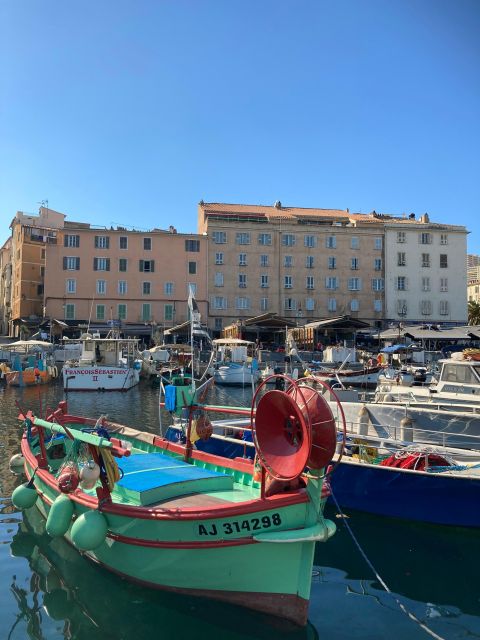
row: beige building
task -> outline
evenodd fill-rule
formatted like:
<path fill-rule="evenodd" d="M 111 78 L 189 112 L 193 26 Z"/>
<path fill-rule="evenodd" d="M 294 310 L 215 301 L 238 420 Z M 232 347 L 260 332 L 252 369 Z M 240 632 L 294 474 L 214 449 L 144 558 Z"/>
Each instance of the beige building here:
<path fill-rule="evenodd" d="M 207 244 L 206 238 L 195 234 L 180 234 L 172 227 L 167 231 L 156 229 L 145 231 L 134 231 L 119 227 L 114 229 L 92 227 L 86 223 L 66 222 L 59 232 L 57 245 L 48 245 L 45 267 L 44 309 L 46 318 L 60 318 L 83 327 L 96 323 L 119 326 L 138 335 L 168 328 L 188 320 L 188 291 L 192 288 L 201 314 L 205 319 L 207 312 L 206 287 L 206 266 Z"/>
<path fill-rule="evenodd" d="M 309 209 L 283 206 L 278 202 L 271 206 L 206 203 L 201 201 L 198 208 L 198 232 L 208 236 L 208 269 L 209 325 L 215 332 L 240 319 L 271 312 L 303 322 L 315 319 L 348 315 L 374 324 L 382 321 L 384 310 L 384 297 L 383 222 L 372 216 L 353 214 L 346 210 Z"/>
<path fill-rule="evenodd" d="M 0 335 L 8 335 L 11 316 L 11 297 L 12 271 L 11 252 L 12 240 L 10 236 L 0 249 Z"/>
<path fill-rule="evenodd" d="M 469 280 L 467 287 L 468 302 L 473 302 L 480 303 L 480 278 L 475 280 Z"/>

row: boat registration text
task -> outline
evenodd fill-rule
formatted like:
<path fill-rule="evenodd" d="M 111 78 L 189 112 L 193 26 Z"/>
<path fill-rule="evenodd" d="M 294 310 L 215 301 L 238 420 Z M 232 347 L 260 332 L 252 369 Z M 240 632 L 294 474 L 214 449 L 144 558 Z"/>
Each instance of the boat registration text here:
<path fill-rule="evenodd" d="M 257 531 L 281 525 L 282 523 L 281 518 L 279 513 L 275 513 L 271 516 L 265 516 L 239 521 L 233 521 L 225 522 L 220 525 L 212 524 L 199 524 L 198 535 L 216 536 L 217 535 L 232 535 L 247 531 Z"/>

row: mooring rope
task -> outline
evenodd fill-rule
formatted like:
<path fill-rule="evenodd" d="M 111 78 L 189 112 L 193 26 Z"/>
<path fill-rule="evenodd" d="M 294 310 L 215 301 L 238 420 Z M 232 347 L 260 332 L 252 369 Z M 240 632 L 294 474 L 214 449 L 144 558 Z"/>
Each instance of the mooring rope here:
<path fill-rule="evenodd" d="M 363 558 L 373 573 L 384 589 L 395 601 L 403 613 L 422 628 L 426 633 L 437 640 L 446 640 L 445 638 L 439 635 L 432 630 L 416 616 L 406 608 L 404 604 L 396 597 L 382 578 L 377 571 L 361 546 L 346 519 L 345 515 L 342 511 L 332 490 L 331 495 L 339 515 L 342 517 L 342 521 Z"/>

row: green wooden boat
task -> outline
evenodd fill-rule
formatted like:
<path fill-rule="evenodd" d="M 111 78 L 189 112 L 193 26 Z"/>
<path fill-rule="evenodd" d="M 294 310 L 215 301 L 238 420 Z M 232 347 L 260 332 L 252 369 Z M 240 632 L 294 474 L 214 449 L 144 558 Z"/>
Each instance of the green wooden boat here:
<path fill-rule="evenodd" d="M 322 516 L 325 496 L 322 492 L 325 466 L 331 458 L 335 444 L 335 423 L 320 427 L 312 418 L 311 403 L 300 395 L 275 390 L 267 392 L 252 410 L 252 420 L 257 446 L 257 465 L 246 459 L 229 459 L 195 450 L 190 439 L 184 444 L 170 442 L 163 437 L 109 422 L 70 415 L 64 401 L 44 419 L 30 413 L 20 416 L 25 426 L 21 446 L 28 482 L 15 490 L 11 500 L 18 509 L 28 508 L 36 504 L 47 520 L 46 528 L 51 536 L 64 536 L 84 555 L 112 572 L 147 586 L 225 601 L 287 619 L 299 625 L 306 625 L 315 542 L 328 540 L 336 526 Z M 320 432 L 327 445 L 324 457 L 312 454 Z M 195 406 L 189 397 L 188 410 L 194 415 Z"/>

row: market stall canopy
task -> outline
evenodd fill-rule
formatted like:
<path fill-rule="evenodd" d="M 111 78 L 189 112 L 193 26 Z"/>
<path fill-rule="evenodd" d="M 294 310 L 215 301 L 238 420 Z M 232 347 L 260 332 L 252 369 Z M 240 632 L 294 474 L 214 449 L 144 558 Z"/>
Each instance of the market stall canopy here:
<path fill-rule="evenodd" d="M 49 342 L 37 340 L 21 340 L 5 345 L 6 348 L 49 348 L 53 346 L 53 344 Z"/>
<path fill-rule="evenodd" d="M 365 329 L 371 327 L 368 323 L 346 315 L 335 318 L 306 323 L 304 327 L 314 329 L 341 329 L 348 330 Z"/>

